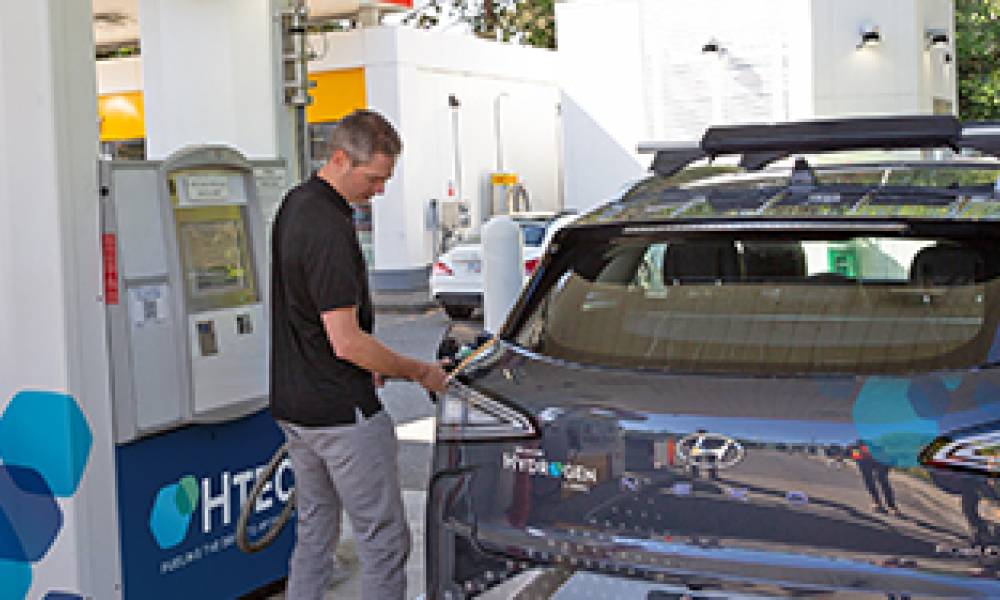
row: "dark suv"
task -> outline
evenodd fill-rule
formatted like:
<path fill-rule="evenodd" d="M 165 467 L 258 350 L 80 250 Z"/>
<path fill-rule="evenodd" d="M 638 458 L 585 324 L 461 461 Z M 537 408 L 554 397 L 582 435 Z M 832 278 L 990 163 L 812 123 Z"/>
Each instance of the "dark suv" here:
<path fill-rule="evenodd" d="M 949 116 L 863 119 L 711 129 L 696 147 L 656 147 L 652 175 L 560 231 L 500 333 L 465 359 L 439 409 L 427 515 L 427 589 L 430 598 L 734 598 L 787 596 L 1000 598 L 1000 161 L 1000 127 L 963 125 Z M 730 155 L 740 158 L 735 166 L 695 162 Z"/>

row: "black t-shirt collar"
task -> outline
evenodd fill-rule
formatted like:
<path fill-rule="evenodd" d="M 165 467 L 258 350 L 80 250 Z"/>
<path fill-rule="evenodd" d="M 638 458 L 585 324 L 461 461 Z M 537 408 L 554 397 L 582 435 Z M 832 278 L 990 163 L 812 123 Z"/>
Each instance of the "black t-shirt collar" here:
<path fill-rule="evenodd" d="M 346 216 L 353 217 L 353 209 L 344 197 L 328 182 L 315 173 L 311 179 L 311 184 L 319 193 L 333 202 L 334 206 Z"/>

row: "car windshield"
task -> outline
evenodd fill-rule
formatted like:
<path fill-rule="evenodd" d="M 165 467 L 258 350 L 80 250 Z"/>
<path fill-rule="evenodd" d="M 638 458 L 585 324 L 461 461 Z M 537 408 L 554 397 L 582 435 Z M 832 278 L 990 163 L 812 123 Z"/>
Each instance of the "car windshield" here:
<path fill-rule="evenodd" d="M 715 450 L 723 448 L 727 444 L 726 440 L 718 438 L 704 438 L 701 444 L 701 448 L 705 450 Z"/>
<path fill-rule="evenodd" d="M 1000 239 L 992 228 L 975 229 L 965 222 L 952 234 L 942 232 L 949 227 L 926 227 L 919 231 L 857 231 L 866 225 L 829 232 L 767 230 L 682 232 L 650 228 L 631 234 L 616 228 L 592 230 L 560 253 L 527 303 L 527 311 L 512 339 L 524 348 L 558 359 L 605 366 L 699 372 L 782 374 L 810 372 L 897 373 L 926 368 L 965 368 L 996 360 L 1000 350 L 992 348 L 997 310 L 987 307 L 1000 301 L 997 275 Z"/>

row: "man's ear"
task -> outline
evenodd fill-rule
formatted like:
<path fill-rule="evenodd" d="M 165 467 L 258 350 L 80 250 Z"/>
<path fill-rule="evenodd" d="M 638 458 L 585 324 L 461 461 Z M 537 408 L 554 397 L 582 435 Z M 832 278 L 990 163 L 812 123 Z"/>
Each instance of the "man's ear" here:
<path fill-rule="evenodd" d="M 330 162 L 335 168 L 337 172 L 342 173 L 349 169 L 351 165 L 351 160 L 345 151 L 341 149 L 335 149 L 330 157 Z"/>

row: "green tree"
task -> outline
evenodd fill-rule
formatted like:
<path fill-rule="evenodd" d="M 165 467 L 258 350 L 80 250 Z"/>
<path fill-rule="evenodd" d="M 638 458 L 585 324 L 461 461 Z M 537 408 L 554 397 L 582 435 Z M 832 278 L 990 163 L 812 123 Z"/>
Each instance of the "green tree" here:
<path fill-rule="evenodd" d="M 968 120 L 1000 119 L 1000 0 L 955 0 L 956 17 L 955 21 L 958 79 L 959 117 Z"/>
<path fill-rule="evenodd" d="M 535 47 L 555 49 L 556 45 L 555 34 L 554 0 L 430 0 L 427 4 L 408 15 L 402 22 L 421 28 L 434 27 L 443 21 L 456 20 L 469 24 L 476 35 L 485 39 L 509 42 L 514 41 Z"/>
<path fill-rule="evenodd" d="M 514 3 L 512 8 L 504 13 L 502 19 L 498 19 L 498 26 L 505 40 L 513 39 L 518 33 L 522 43 L 536 47 L 554 49 L 556 45 L 555 34 L 554 0 L 522 0 Z"/>

